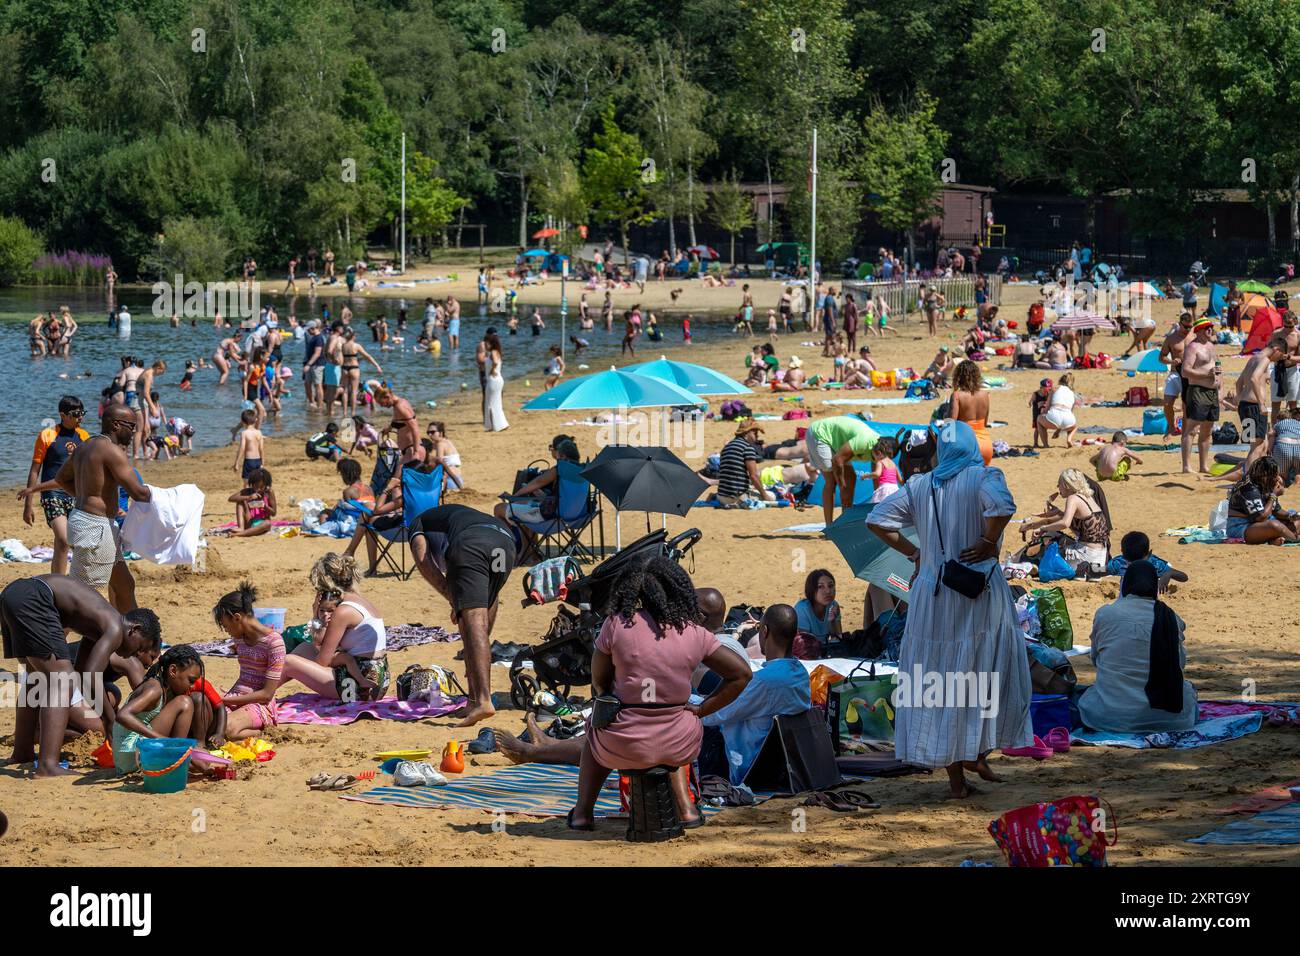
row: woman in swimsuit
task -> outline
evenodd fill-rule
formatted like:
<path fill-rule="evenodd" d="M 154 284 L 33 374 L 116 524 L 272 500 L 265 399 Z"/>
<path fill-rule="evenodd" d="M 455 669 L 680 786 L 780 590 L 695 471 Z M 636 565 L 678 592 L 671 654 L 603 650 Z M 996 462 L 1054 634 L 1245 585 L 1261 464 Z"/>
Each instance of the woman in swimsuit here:
<path fill-rule="evenodd" d="M 341 370 L 344 399 L 344 416 L 355 415 L 357 408 L 357 397 L 360 384 L 360 359 L 364 358 L 374 366 L 377 373 L 383 374 L 382 368 L 355 339 L 355 331 L 349 326 L 343 330 L 342 361 Z"/>
<path fill-rule="evenodd" d="M 1079 571 L 1095 574 L 1103 573 L 1109 560 L 1109 540 L 1112 527 L 1104 495 L 1098 486 L 1077 469 L 1069 468 L 1061 472 L 1058 481 L 1058 491 L 1049 498 L 1047 509 L 1039 521 L 1027 523 L 1022 528 L 1022 537 L 1033 531 L 1035 539 L 1055 539 L 1060 543 L 1065 560 Z M 1064 500 L 1064 509 L 1057 509 L 1051 502 L 1058 497 Z"/>
<path fill-rule="evenodd" d="M 991 463 L 993 456 L 992 442 L 987 425 L 990 401 L 989 393 L 984 388 L 981 369 L 976 362 L 968 359 L 957 366 L 953 376 L 953 393 L 951 398 L 950 415 L 954 420 L 963 421 L 969 424 L 976 437 L 986 466 Z"/>
<path fill-rule="evenodd" d="M 442 465 L 449 484 L 458 490 L 465 488 L 461 472 L 462 464 L 461 457 L 454 443 L 447 437 L 445 423 L 437 421 L 430 424 L 427 435 L 434 446 L 432 461 Z"/>
<path fill-rule="evenodd" d="M 1039 417 L 1037 425 L 1039 437 L 1046 448 L 1048 443 L 1047 431 L 1051 428 L 1053 438 L 1058 437 L 1063 430 L 1067 440 L 1067 447 L 1074 447 L 1073 435 L 1077 427 L 1077 420 L 1073 410 L 1077 400 L 1072 388 L 1073 375 L 1067 372 L 1060 377 L 1057 387 L 1052 393 L 1047 410 Z"/>

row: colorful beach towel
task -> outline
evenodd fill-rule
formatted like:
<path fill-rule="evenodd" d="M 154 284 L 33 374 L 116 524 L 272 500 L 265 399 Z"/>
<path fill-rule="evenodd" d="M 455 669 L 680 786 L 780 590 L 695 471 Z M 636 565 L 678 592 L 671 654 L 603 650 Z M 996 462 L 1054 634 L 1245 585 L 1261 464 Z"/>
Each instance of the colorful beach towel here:
<path fill-rule="evenodd" d="M 870 406 L 919 404 L 925 400 L 918 397 L 911 398 L 901 397 L 891 397 L 889 398 L 864 398 L 823 400 L 822 404 L 829 406 Z"/>
<path fill-rule="evenodd" d="M 1100 731 L 1076 730 L 1071 732 L 1071 744 L 1121 747 L 1137 749 L 1192 749 L 1246 736 L 1259 730 L 1264 719 L 1261 713 L 1250 713 L 1218 717 L 1206 718 L 1202 716 L 1191 730 L 1145 734 L 1137 733 L 1126 734 Z"/>
<path fill-rule="evenodd" d="M 363 717 L 384 720 L 411 721 L 427 718 L 444 716 L 462 708 L 467 700 L 462 697 L 447 698 L 435 703 L 424 701 L 401 701 L 395 696 L 386 697 L 378 701 L 347 703 L 313 694 L 301 693 L 276 700 L 279 724 L 307 724 L 340 725 L 349 724 Z"/>
<path fill-rule="evenodd" d="M 1220 717 L 1240 714 L 1257 713 L 1262 714 L 1265 720 L 1272 718 L 1289 723 L 1300 723 L 1300 703 L 1291 701 L 1257 702 L 1245 702 L 1229 700 L 1199 701 L 1199 718 Z"/>
<path fill-rule="evenodd" d="M 579 768 L 567 765 L 527 764 L 500 768 L 450 781 L 447 785 L 433 788 L 377 787 L 359 794 L 341 794 L 342 798 L 358 802 L 415 808 L 478 810 L 489 813 L 502 813 L 544 817 L 564 817 L 577 801 Z M 595 803 L 595 817 L 600 818 L 623 817 L 618 790 L 618 775 L 611 773 Z M 717 812 L 718 808 L 704 806 L 705 815 Z"/>
<path fill-rule="evenodd" d="M 1300 845 L 1300 803 L 1292 802 L 1287 805 L 1228 823 L 1223 827 L 1187 841 L 1194 844 L 1207 845 L 1246 845 L 1250 844 L 1280 846 Z"/>
<path fill-rule="evenodd" d="M 1226 815 L 1241 813 L 1256 813 L 1277 808 L 1294 802 L 1290 792 L 1292 788 L 1300 787 L 1300 780 L 1292 780 L 1277 786 L 1266 788 L 1237 801 L 1225 808 L 1217 809 L 1211 812 Z"/>
<path fill-rule="evenodd" d="M 811 523 L 797 524 L 777 529 L 772 533 L 812 533 L 819 534 L 824 531 L 825 526 L 824 522 L 809 522 Z"/>
<path fill-rule="evenodd" d="M 419 624 L 390 625 L 386 629 L 386 651 L 391 652 L 418 645 L 451 642 L 459 639 L 459 632 L 449 632 L 438 626 L 427 626 Z M 203 656 L 224 657 L 235 657 L 233 638 L 213 641 L 195 643 L 191 645 L 197 653 Z"/>

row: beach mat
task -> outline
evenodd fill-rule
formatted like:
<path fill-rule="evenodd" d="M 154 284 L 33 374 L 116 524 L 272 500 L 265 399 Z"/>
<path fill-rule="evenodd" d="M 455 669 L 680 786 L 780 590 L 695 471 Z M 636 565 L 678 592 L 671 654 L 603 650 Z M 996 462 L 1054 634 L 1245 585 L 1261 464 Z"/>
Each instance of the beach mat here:
<path fill-rule="evenodd" d="M 1243 737 L 1260 730 L 1264 716 L 1258 712 L 1217 717 L 1200 718 L 1191 730 L 1156 733 L 1119 733 L 1085 730 L 1075 730 L 1071 732 L 1071 743 L 1094 746 L 1110 746 L 1137 749 L 1193 749 Z"/>
<path fill-rule="evenodd" d="M 1219 829 L 1211 831 L 1199 837 L 1191 838 L 1186 842 L 1203 845 L 1268 845 L 1275 846 L 1300 845 L 1300 803 L 1292 802 L 1279 808 L 1262 812 L 1246 818 L 1231 821 Z"/>
<path fill-rule="evenodd" d="M 776 529 L 771 533 L 809 533 L 818 534 L 822 533 L 825 527 L 825 522 L 814 522 L 792 525 Z"/>
<path fill-rule="evenodd" d="M 485 812 L 547 817 L 564 817 L 577 801 L 579 768 L 571 765 L 525 764 L 494 769 L 484 773 L 450 781 L 446 786 L 427 788 L 377 787 L 359 794 L 341 794 L 342 798 L 357 802 L 414 808 L 441 809 L 471 809 Z M 617 774 L 611 773 L 595 804 L 595 817 L 600 818 L 622 817 Z M 706 815 L 716 812 L 718 808 L 705 805 L 702 809 Z"/>
<path fill-rule="evenodd" d="M 1211 811 L 1217 814 L 1228 815 L 1240 813 L 1255 813 L 1275 809 L 1293 802 L 1290 790 L 1300 786 L 1300 780 L 1292 780 L 1277 786 L 1266 788 L 1237 801 L 1225 808 L 1221 808 Z"/>
<path fill-rule="evenodd" d="M 822 404 L 826 406 L 878 406 L 918 404 L 926 400 L 921 398 L 892 397 L 888 398 L 870 398 L 836 399 L 823 400 Z"/>
<path fill-rule="evenodd" d="M 394 696 L 386 697 L 378 701 L 346 703 L 317 695 L 302 693 L 276 700 L 278 724 L 346 725 L 364 717 L 383 720 L 411 721 L 451 714 L 465 705 L 465 698 L 457 697 L 434 705 L 424 701 L 400 701 Z"/>
<path fill-rule="evenodd" d="M 459 632 L 449 632 L 438 626 L 426 626 L 418 624 L 389 625 L 386 629 L 386 652 L 392 652 L 406 648 L 431 643 L 444 643 L 459 640 Z M 212 641 L 194 643 L 190 645 L 196 652 L 203 656 L 224 657 L 232 658 L 237 656 L 234 647 L 234 638 Z"/>

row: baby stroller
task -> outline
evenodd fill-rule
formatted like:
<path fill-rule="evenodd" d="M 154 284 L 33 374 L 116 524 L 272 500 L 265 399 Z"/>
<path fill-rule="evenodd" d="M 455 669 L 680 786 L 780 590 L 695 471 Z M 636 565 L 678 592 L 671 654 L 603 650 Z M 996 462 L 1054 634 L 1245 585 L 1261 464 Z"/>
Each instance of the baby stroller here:
<path fill-rule="evenodd" d="M 661 554 L 679 562 L 703 536 L 699 529 L 690 529 L 668 540 L 665 530 L 658 530 L 639 539 L 595 567 L 592 572 L 569 583 L 563 601 L 577 611 L 561 605 L 540 644 L 516 657 L 511 666 L 511 700 L 515 707 L 526 710 L 532 707 L 535 695 L 543 689 L 566 700 L 572 687 L 591 683 L 591 662 L 595 641 L 604 622 L 614 583 L 632 568 Z M 526 574 L 524 588 L 526 597 L 534 591 Z M 531 660 L 533 673 L 525 673 L 524 660 Z"/>

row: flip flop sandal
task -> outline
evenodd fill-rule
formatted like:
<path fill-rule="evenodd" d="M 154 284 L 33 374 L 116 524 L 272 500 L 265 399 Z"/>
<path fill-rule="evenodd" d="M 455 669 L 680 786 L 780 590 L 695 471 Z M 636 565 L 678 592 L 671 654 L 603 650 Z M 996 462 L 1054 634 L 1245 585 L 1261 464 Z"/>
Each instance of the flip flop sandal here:
<path fill-rule="evenodd" d="M 705 816 L 697 811 L 697 815 L 695 819 L 682 822 L 683 829 L 696 829 L 705 825 Z"/>
<path fill-rule="evenodd" d="M 307 787 L 313 790 L 318 789 L 327 781 L 330 779 L 331 775 L 324 772 L 319 772 L 310 777 L 306 782 Z"/>
<path fill-rule="evenodd" d="M 878 809 L 880 804 L 872 800 L 871 796 L 863 791 L 853 790 L 843 790 L 841 791 L 819 791 L 812 794 L 805 800 L 805 805 L 820 806 L 838 812 L 849 812 L 864 809 Z"/>
<path fill-rule="evenodd" d="M 1070 731 L 1064 727 L 1058 727 L 1051 730 L 1044 739 L 1044 743 L 1056 753 L 1065 753 L 1069 752 L 1071 745 Z"/>
<path fill-rule="evenodd" d="M 1002 754 L 1011 757 L 1027 757 L 1037 760 L 1043 760 L 1053 755 L 1053 749 L 1044 742 L 1042 738 L 1035 735 L 1031 746 L 1006 749 L 1002 749 Z"/>
<path fill-rule="evenodd" d="M 358 782 L 356 777 L 349 774 L 339 774 L 329 776 L 323 781 L 316 785 L 311 787 L 311 789 L 321 791 L 339 791 L 347 789 L 353 786 Z"/>
<path fill-rule="evenodd" d="M 579 825 L 575 824 L 573 820 L 574 810 L 572 809 L 566 814 L 566 824 L 569 830 L 588 832 L 595 831 L 594 823 Z"/>

